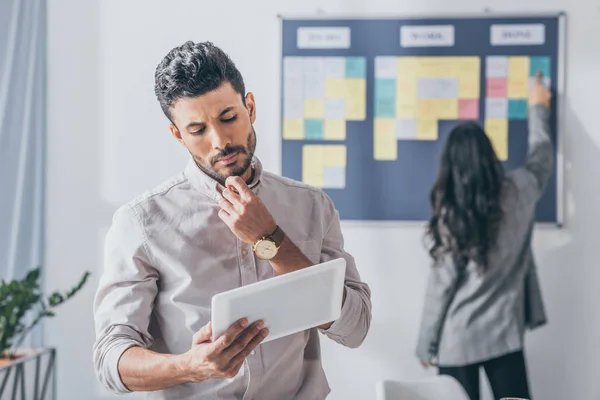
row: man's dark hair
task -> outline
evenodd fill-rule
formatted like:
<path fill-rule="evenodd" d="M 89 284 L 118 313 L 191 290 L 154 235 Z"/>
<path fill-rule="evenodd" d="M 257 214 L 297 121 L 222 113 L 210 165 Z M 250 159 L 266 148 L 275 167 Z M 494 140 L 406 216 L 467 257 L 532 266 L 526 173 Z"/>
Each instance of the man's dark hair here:
<path fill-rule="evenodd" d="M 189 41 L 171 50 L 156 68 L 155 77 L 155 94 L 165 115 L 171 120 L 169 109 L 177 100 L 187 97 L 197 97 L 214 90 L 221 86 L 225 82 L 229 82 L 236 91 L 245 99 L 245 85 L 241 74 L 227 54 L 210 42 L 196 43 Z"/>

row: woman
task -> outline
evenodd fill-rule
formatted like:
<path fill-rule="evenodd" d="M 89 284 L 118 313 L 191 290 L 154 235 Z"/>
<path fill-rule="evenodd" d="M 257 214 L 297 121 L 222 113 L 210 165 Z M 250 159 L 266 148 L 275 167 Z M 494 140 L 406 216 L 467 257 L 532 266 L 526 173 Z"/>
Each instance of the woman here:
<path fill-rule="evenodd" d="M 539 326 L 546 321 L 538 287 L 531 247 L 531 239 L 537 201 L 544 192 L 553 168 L 553 149 L 548 130 L 550 92 L 542 85 L 539 73 L 529 96 L 529 147 L 525 167 L 505 173 L 485 132 L 475 123 L 462 124 L 453 130 L 445 143 L 438 177 L 431 193 L 432 215 L 428 227 L 427 236 L 431 243 L 430 254 L 433 259 L 417 349 L 417 354 L 423 366 L 438 365 L 440 374 L 451 375 L 461 383 L 472 400 L 479 400 L 479 367 L 484 368 L 496 399 L 507 397 L 530 398 L 523 348 L 524 328 Z"/>

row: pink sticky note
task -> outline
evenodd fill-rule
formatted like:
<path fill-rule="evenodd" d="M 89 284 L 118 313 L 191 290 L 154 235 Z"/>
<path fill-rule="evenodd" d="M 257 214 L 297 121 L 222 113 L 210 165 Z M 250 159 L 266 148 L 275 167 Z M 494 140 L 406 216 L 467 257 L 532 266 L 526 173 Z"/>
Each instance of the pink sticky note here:
<path fill-rule="evenodd" d="M 501 98 L 505 98 L 507 95 L 507 78 L 488 78 L 486 84 L 486 93 L 487 97 Z"/>
<path fill-rule="evenodd" d="M 458 108 L 458 116 L 460 120 L 475 120 L 479 118 L 479 99 L 459 99 Z"/>

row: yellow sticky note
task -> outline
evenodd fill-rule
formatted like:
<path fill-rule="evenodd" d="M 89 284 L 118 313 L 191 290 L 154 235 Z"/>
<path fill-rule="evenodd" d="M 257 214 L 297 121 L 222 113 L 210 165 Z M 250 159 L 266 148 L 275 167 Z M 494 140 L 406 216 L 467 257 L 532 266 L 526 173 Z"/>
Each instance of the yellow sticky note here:
<path fill-rule="evenodd" d="M 309 185 L 317 187 L 324 187 L 324 147 L 320 145 L 303 145 L 302 166 L 302 181 Z"/>
<path fill-rule="evenodd" d="M 527 98 L 529 90 L 529 80 L 530 64 L 529 57 L 524 57 L 520 56 L 518 57 L 509 57 L 508 62 L 508 79 L 507 96 L 514 99 L 521 98 Z"/>
<path fill-rule="evenodd" d="M 497 156 L 499 160 L 504 161 L 508 159 L 508 120 L 503 118 L 504 119 L 486 119 L 484 129 L 490 140 L 491 141 Z"/>
<path fill-rule="evenodd" d="M 324 125 L 324 140 L 346 140 L 346 120 L 325 120 Z"/>
<path fill-rule="evenodd" d="M 283 129 L 283 138 L 287 140 L 303 140 L 305 135 L 304 134 L 304 119 L 285 119 Z"/>
<path fill-rule="evenodd" d="M 444 57 L 420 57 L 419 60 L 417 70 L 417 77 L 445 77 L 450 76 L 447 68 L 449 64 Z"/>
<path fill-rule="evenodd" d="M 327 79 L 325 82 L 325 98 L 346 98 L 346 79 Z"/>
<path fill-rule="evenodd" d="M 417 140 L 438 140 L 438 119 L 419 119 L 417 122 Z"/>
<path fill-rule="evenodd" d="M 350 79 L 346 79 L 346 99 L 347 101 L 351 99 L 354 100 L 361 98 L 364 102 L 366 95 L 366 79 L 358 78 L 352 78 Z"/>
<path fill-rule="evenodd" d="M 480 77 L 479 72 L 475 74 L 461 74 L 459 78 L 459 99 L 478 99 L 480 96 Z"/>
<path fill-rule="evenodd" d="M 418 100 L 417 107 L 417 118 L 425 120 L 436 119 L 442 119 L 453 120 L 458 119 L 458 99 L 424 99 L 422 100 Z"/>
<path fill-rule="evenodd" d="M 347 98 L 345 101 L 345 112 L 346 120 L 353 120 L 355 121 L 360 120 L 364 120 L 366 117 L 366 102 L 364 97 L 355 97 L 351 98 Z"/>
<path fill-rule="evenodd" d="M 304 117 L 307 119 L 320 119 L 324 118 L 324 99 L 306 99 L 305 104 Z"/>
<path fill-rule="evenodd" d="M 459 57 L 456 61 L 458 68 L 459 73 L 466 73 L 470 75 L 475 74 L 479 76 L 481 66 L 481 62 L 479 57 Z"/>
<path fill-rule="evenodd" d="M 409 76 L 413 78 L 415 77 L 418 69 L 418 57 L 398 57 L 397 66 L 398 70 L 397 77 Z"/>
<path fill-rule="evenodd" d="M 324 166 L 333 167 L 345 167 L 347 162 L 346 159 L 346 145 L 329 145 L 324 147 Z"/>
<path fill-rule="evenodd" d="M 417 77 L 409 76 L 403 76 L 397 78 L 396 83 L 396 99 L 399 100 L 404 101 L 404 99 L 409 99 L 413 100 L 417 97 L 416 82 Z"/>
<path fill-rule="evenodd" d="M 387 118 L 376 118 L 374 122 L 374 159 L 379 161 L 392 160 L 396 160 L 397 158 L 398 142 L 395 136 L 395 119 Z"/>

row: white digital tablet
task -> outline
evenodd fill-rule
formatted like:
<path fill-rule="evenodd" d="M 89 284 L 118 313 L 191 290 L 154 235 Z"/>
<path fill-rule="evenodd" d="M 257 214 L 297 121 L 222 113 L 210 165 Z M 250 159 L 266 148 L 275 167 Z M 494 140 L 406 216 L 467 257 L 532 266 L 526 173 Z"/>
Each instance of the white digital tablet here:
<path fill-rule="evenodd" d="M 249 324 L 262 319 L 270 333 L 261 343 L 266 342 L 337 320 L 340 316 L 341 312 L 346 266 L 345 259 L 339 258 L 286 274 L 218 294 L 212 297 L 212 323 L 213 341 L 220 336 L 233 324 L 241 318 L 248 318 Z"/>

